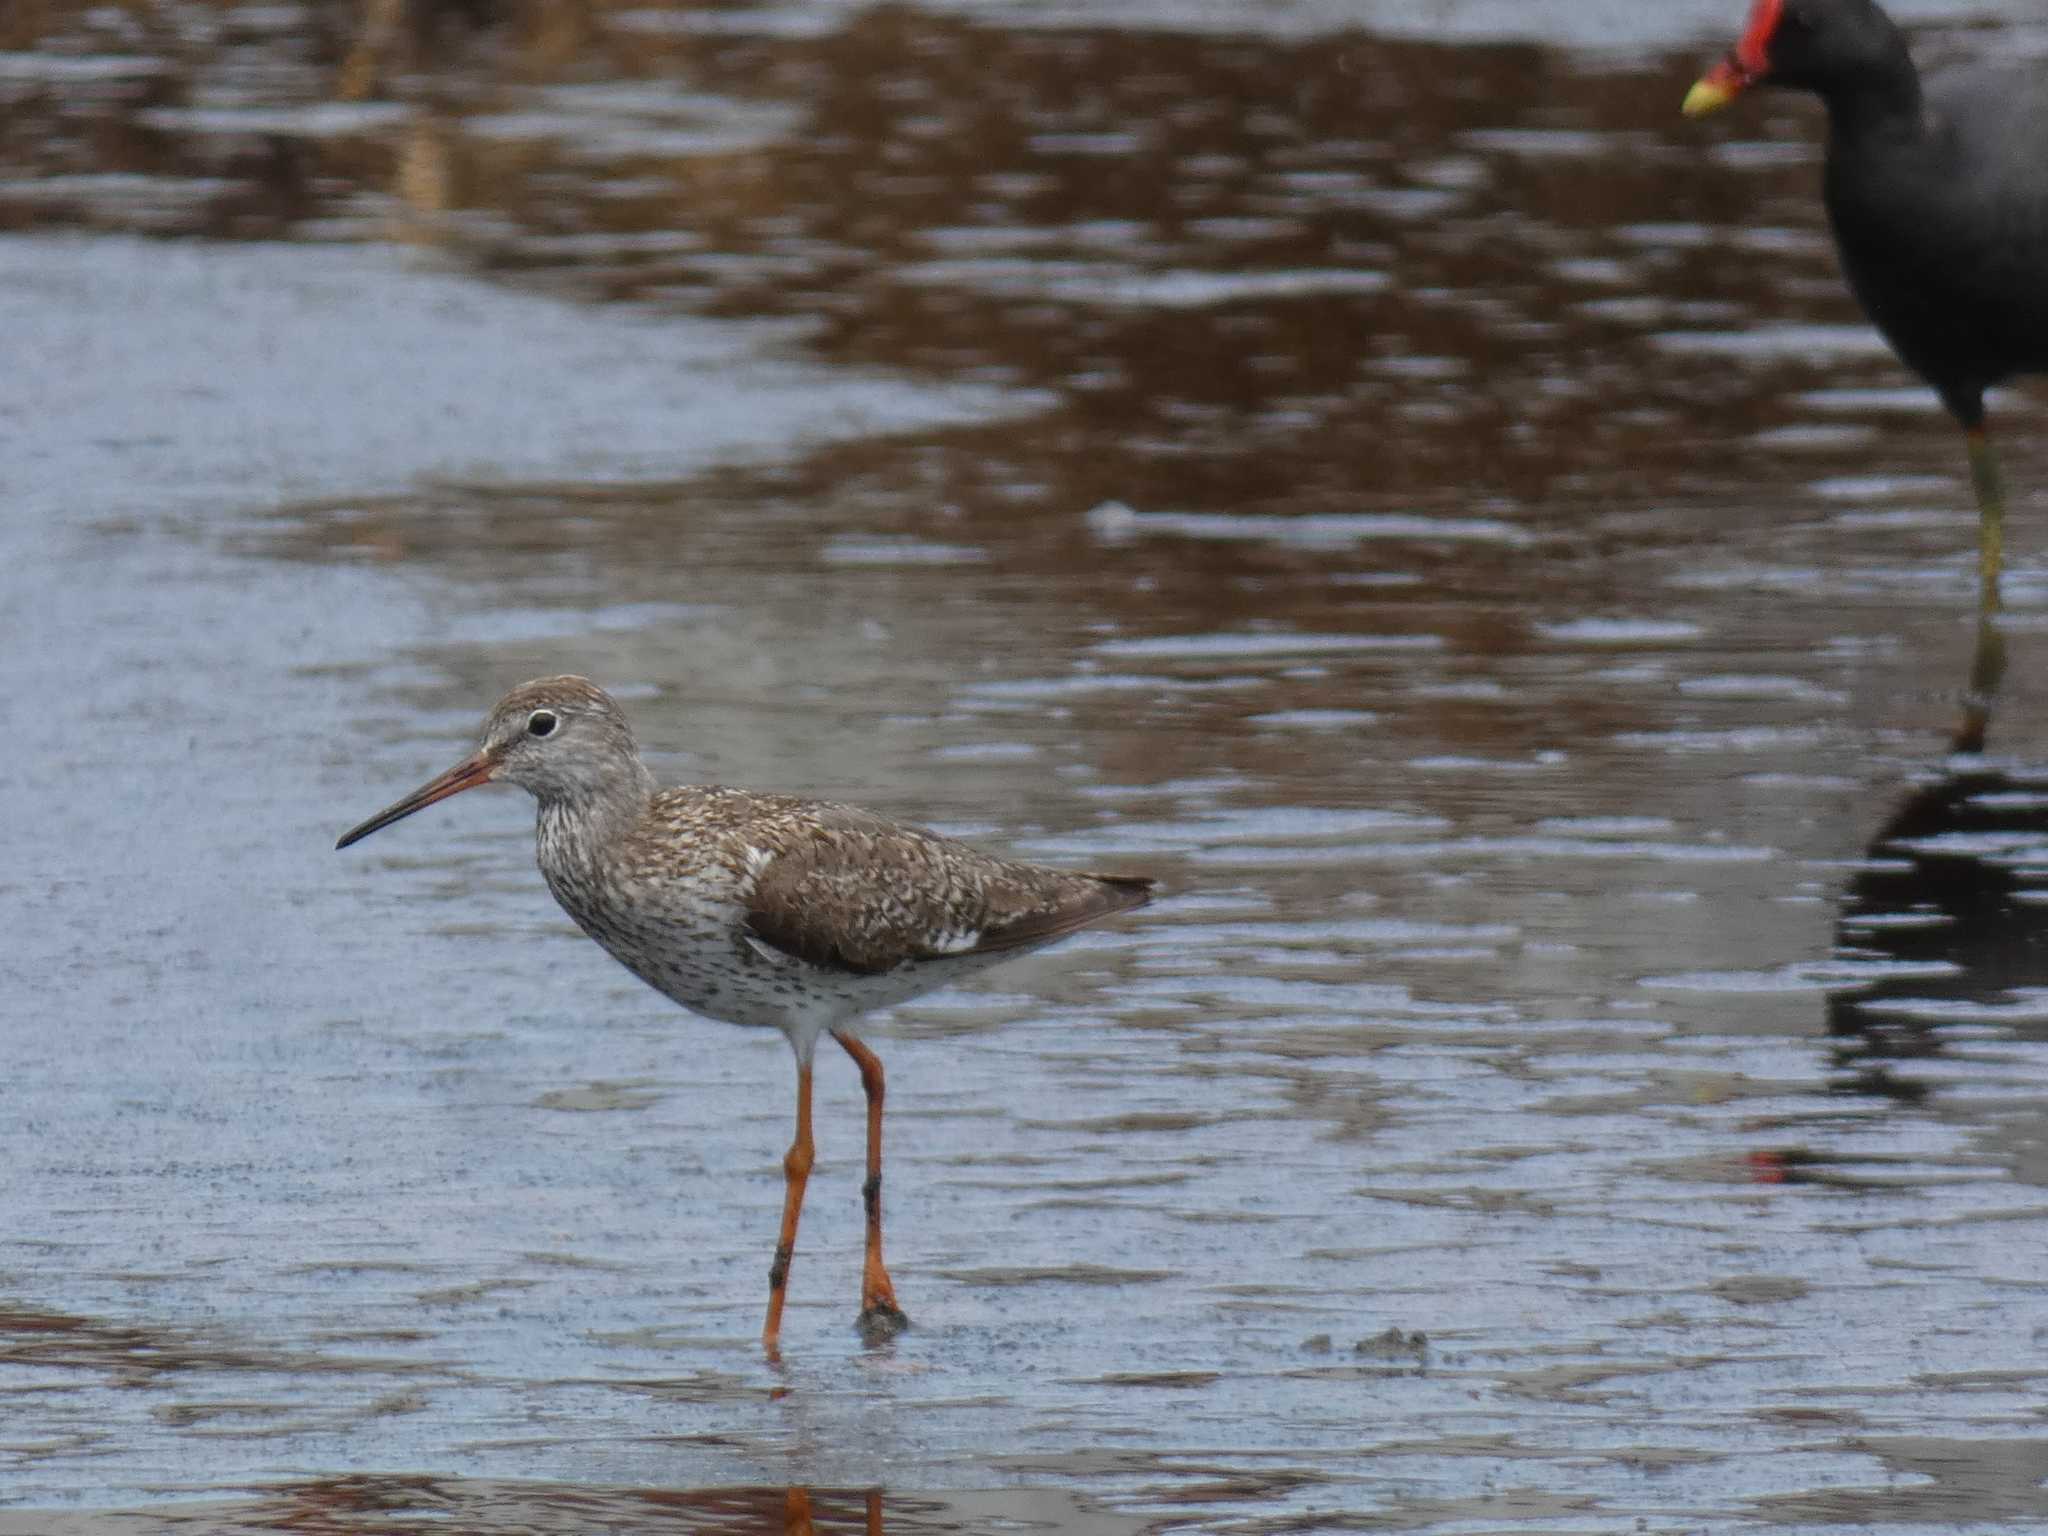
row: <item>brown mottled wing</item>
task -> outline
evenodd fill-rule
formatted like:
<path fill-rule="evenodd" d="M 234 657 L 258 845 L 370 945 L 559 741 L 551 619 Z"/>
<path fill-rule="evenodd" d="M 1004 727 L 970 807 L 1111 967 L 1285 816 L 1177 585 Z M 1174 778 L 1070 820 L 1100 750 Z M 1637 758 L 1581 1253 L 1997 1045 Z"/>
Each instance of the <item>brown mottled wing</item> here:
<path fill-rule="evenodd" d="M 1149 899 L 1150 879 L 1082 874 L 997 858 L 958 842 L 895 824 L 852 807 L 823 807 L 782 844 L 747 896 L 747 930 L 762 944 L 816 966 L 865 974 L 882 973 L 910 963 L 1016 951 L 1051 942 L 1104 916 L 1141 906 Z"/>

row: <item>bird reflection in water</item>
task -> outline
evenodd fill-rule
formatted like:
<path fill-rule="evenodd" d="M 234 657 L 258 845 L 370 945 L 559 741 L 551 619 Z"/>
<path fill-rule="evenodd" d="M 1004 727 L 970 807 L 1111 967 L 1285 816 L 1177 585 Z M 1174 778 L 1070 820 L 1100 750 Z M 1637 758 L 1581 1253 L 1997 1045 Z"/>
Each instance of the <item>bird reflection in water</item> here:
<path fill-rule="evenodd" d="M 637 1488 L 561 1483 L 371 1473 L 351 1474 L 271 1486 L 250 1498 L 201 1505 L 192 1527 L 227 1536 L 254 1536 L 281 1531 L 332 1533 L 429 1529 L 443 1531 L 519 1531 L 536 1536 L 562 1536 L 594 1530 L 659 1530 L 714 1536 L 883 1536 L 885 1490 L 763 1486 L 704 1488 Z M 898 1501 L 898 1529 L 907 1523 L 924 1536 L 946 1536 L 980 1527 L 940 1496 Z"/>
<path fill-rule="evenodd" d="M 810 1491 L 806 1488 L 792 1487 L 787 1490 L 783 1528 L 784 1536 L 815 1536 L 818 1529 L 813 1514 Z M 885 1529 L 880 1490 L 870 1490 L 866 1493 L 864 1530 L 867 1536 L 881 1536 Z M 848 1529 L 844 1524 L 836 1522 L 827 1529 Z"/>
<path fill-rule="evenodd" d="M 1994 631 L 1995 613 L 1980 613 L 1980 639 L 1965 703 L 1942 773 L 1908 793 L 1873 836 L 1841 898 L 1831 957 L 1867 971 L 1869 979 L 1829 994 L 1826 1017 L 1832 1093 L 1894 1105 L 1924 1105 L 1935 1092 L 1930 1067 L 1954 1047 L 1957 1024 L 1995 1019 L 2011 1038 L 2048 1040 L 2048 769 L 1996 763 L 1985 755 L 2001 670 L 1986 674 L 1983 635 Z M 1889 1160 L 1794 1146 L 1755 1150 L 1746 1156 L 1748 1178 L 1760 1183 L 1804 1183 L 1863 1189 L 1885 1181 L 1872 1166 Z"/>
<path fill-rule="evenodd" d="M 1994 1009 L 2018 1036 L 2048 1038 L 2048 768 L 2003 767 L 1984 756 L 1997 678 L 1973 675 L 1973 687 L 1942 775 L 1910 792 L 1870 841 L 1865 860 L 1843 894 L 1834 942 L 1836 958 L 1882 966 L 1884 972 L 1868 986 L 1830 996 L 1828 1026 L 1837 1090 L 1918 1104 L 1931 1089 L 1905 1065 L 1938 1057 L 1944 1052 L 1943 1017 L 1980 1017 Z M 2031 993 L 2042 996 L 2039 1011 L 2020 1007 Z"/>

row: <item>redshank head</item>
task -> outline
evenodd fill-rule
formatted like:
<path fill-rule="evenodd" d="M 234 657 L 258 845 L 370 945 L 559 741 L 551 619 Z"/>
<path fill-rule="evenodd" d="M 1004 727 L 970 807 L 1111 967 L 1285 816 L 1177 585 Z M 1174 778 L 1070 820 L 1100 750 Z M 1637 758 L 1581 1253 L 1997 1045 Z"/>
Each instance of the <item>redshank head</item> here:
<path fill-rule="evenodd" d="M 523 786 L 544 804 L 644 800 L 653 787 L 621 710 L 605 692 L 581 676 L 558 676 L 525 682 L 504 695 L 487 718 L 475 753 L 344 834 L 335 845 L 341 849 L 429 805 L 463 791 L 502 780 Z"/>

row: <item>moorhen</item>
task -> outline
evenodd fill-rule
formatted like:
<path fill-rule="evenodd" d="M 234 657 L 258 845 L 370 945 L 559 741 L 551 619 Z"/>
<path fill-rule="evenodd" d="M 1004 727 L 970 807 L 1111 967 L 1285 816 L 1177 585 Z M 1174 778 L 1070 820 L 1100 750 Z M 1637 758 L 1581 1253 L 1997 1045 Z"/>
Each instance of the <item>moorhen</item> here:
<path fill-rule="evenodd" d="M 2017 374 L 2048 370 L 2048 95 L 2042 71 L 1977 64 L 1920 77 L 1899 27 L 1871 0 L 1756 0 L 1732 52 L 1693 86 L 1682 107 L 1689 117 L 1716 111 L 1753 84 L 1806 89 L 1821 97 L 1831 121 L 1823 193 L 1847 279 L 1866 313 L 1901 358 L 1930 384 L 1965 430 L 1980 523 L 1980 565 L 1985 615 L 1997 611 L 2004 510 L 2000 472 L 1986 427 L 1985 389 Z"/>

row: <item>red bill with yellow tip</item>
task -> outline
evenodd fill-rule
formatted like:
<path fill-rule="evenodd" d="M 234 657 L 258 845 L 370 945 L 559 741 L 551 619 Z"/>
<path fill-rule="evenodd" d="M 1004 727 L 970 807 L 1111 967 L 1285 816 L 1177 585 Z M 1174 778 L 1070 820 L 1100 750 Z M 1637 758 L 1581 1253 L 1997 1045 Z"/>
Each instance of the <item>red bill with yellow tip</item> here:
<path fill-rule="evenodd" d="M 1687 94 L 1681 111 L 1688 117 L 1704 116 L 1723 107 L 1770 72 L 1770 45 L 1784 17 L 1785 0 L 1756 0 L 1742 35 L 1727 57 L 1696 82 Z"/>

